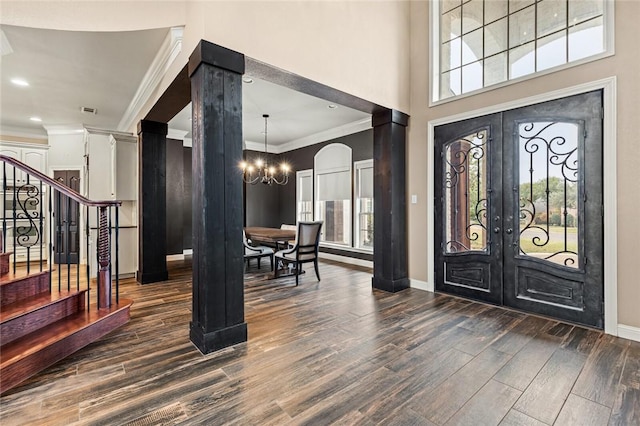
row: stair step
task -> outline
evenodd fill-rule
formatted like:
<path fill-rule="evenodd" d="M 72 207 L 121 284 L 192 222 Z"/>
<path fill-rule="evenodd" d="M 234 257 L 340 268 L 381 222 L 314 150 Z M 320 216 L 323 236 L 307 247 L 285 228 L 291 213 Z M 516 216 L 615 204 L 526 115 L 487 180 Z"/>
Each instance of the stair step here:
<path fill-rule="evenodd" d="M 10 256 L 14 253 L 10 252 L 3 253 L 5 252 L 1 253 L 0 254 L 0 275 L 6 275 L 9 271 L 9 262 Z"/>
<path fill-rule="evenodd" d="M 28 274 L 24 273 L 9 273 L 0 277 L 0 308 L 40 293 L 49 292 L 49 271 L 42 271 L 40 272 L 32 272 Z"/>
<path fill-rule="evenodd" d="M 63 291 L 56 293 L 40 293 L 22 300 L 4 306 L 0 313 L 0 341 L 4 345 L 34 331 L 80 311 L 84 309 L 86 289 L 78 291 Z"/>
<path fill-rule="evenodd" d="M 108 309 L 99 310 L 96 305 L 92 304 L 89 311 L 82 311 L 65 318 L 2 346 L 0 352 L 0 395 L 28 378 L 41 371 L 128 322 L 130 316 L 129 312 L 132 301 L 121 299 L 119 304 L 114 304 Z"/>

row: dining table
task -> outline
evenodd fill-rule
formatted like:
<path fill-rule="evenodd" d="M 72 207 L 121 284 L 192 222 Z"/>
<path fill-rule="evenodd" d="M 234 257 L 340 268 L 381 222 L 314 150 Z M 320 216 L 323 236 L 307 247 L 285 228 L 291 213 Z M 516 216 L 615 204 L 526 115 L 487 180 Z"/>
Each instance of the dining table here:
<path fill-rule="evenodd" d="M 285 249 L 289 241 L 295 240 L 297 231 L 294 228 L 293 230 L 276 228 L 262 227 L 244 227 L 246 237 L 256 244 L 258 242 L 273 245 L 278 249 L 283 245 Z"/>
<path fill-rule="evenodd" d="M 287 229 L 263 227 L 245 227 L 244 229 L 246 237 L 254 243 L 260 243 L 274 246 L 277 251 L 288 247 L 290 241 L 296 240 L 297 229 Z M 288 269 L 286 265 L 277 262 L 275 268 L 280 270 L 278 273 L 278 278 L 295 275 L 294 271 Z M 271 275 L 271 279 L 276 278 L 275 273 Z M 304 274 L 304 270 L 300 272 Z"/>

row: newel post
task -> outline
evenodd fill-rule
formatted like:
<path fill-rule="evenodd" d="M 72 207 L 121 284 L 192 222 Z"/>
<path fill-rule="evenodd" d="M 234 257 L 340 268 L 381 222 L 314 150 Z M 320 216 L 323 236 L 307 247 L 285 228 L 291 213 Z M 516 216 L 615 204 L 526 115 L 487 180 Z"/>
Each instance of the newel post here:
<path fill-rule="evenodd" d="M 99 217 L 98 240 L 97 248 L 98 252 L 98 309 L 108 309 L 111 305 L 111 274 L 110 270 L 111 260 L 109 233 L 107 214 L 108 210 L 106 206 L 101 206 L 99 209 Z"/>

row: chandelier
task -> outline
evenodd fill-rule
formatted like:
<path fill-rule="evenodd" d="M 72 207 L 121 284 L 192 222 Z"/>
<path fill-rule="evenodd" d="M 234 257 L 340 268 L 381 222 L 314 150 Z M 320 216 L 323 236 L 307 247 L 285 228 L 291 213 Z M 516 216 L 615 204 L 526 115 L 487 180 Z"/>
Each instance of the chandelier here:
<path fill-rule="evenodd" d="M 256 184 L 260 182 L 264 184 L 271 185 L 274 183 L 280 185 L 284 185 L 288 183 L 290 167 L 285 163 L 280 164 L 279 170 L 282 176 L 277 177 L 278 171 L 273 165 L 269 166 L 266 160 L 267 154 L 267 120 L 269 117 L 268 113 L 263 115 L 265 121 L 264 138 L 265 150 L 264 148 L 265 159 L 257 158 L 253 164 L 243 161 L 240 165 L 243 172 L 243 182 L 250 184 Z"/>

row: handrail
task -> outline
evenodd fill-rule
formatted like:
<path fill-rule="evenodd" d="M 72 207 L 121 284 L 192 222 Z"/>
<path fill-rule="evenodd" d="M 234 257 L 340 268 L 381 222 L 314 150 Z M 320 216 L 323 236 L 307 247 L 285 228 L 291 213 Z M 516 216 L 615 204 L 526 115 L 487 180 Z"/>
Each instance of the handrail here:
<path fill-rule="evenodd" d="M 5 155 L 0 155 L 0 160 L 12 165 L 18 169 L 23 171 L 33 176 L 49 185 L 65 195 L 83 205 L 94 207 L 100 207 L 121 206 L 123 202 L 115 200 L 110 200 L 92 201 L 66 186 L 61 184 L 48 176 L 13 158 Z"/>
<path fill-rule="evenodd" d="M 87 304 L 90 299 L 89 293 L 91 280 L 89 254 L 89 242 L 92 238 L 89 233 L 89 208 L 96 208 L 97 234 L 95 238 L 95 253 L 98 266 L 97 276 L 97 305 L 99 309 L 110 308 L 112 301 L 111 251 L 112 253 L 111 220 L 114 215 L 116 220 L 115 233 L 115 271 L 116 304 L 118 301 L 118 221 L 120 201 L 113 200 L 93 201 L 37 170 L 11 157 L 0 154 L 0 161 L 4 162 L 1 176 L 3 189 L 8 192 L 6 164 L 13 166 L 14 180 L 16 168 L 27 174 L 27 185 L 11 186 L 13 198 L 12 205 L 12 215 L 7 218 L 7 203 L 5 195 L 3 202 L 5 211 L 2 217 L 2 230 L 7 231 L 7 219 L 13 222 L 13 241 L 14 253 L 17 246 L 26 248 L 27 274 L 30 270 L 31 249 L 39 240 L 39 267 L 43 271 L 43 258 L 42 243 L 46 238 L 44 232 L 45 228 L 49 228 L 49 250 L 47 260 L 49 267 L 49 285 L 51 289 L 51 274 L 54 263 L 65 264 L 64 260 L 55 260 L 53 250 L 63 246 L 71 247 L 69 223 L 70 223 L 71 199 L 86 207 L 85 215 L 87 251 Z M 48 206 L 49 221 L 44 220 L 42 184 L 50 186 Z M 67 242 L 54 240 L 53 227 L 66 226 Z M 67 291 L 70 291 L 71 265 L 70 253 L 67 248 L 66 253 L 67 277 Z M 39 211 L 32 215 L 27 210 L 27 203 L 30 207 L 39 206 Z M 80 267 L 76 271 L 76 287 L 79 291 L 80 275 Z M 21 190 L 29 201 L 19 201 Z M 17 220 L 28 220 L 28 224 L 17 226 Z M 58 290 L 61 290 L 61 275 L 59 270 L 58 275 Z M 35 236 L 35 242 L 29 241 L 32 231 Z M 61 195 L 65 196 L 66 208 L 62 204 Z M 29 183 L 29 176 L 40 182 Z M 23 212 L 18 215 L 16 203 Z M 55 208 L 52 193 L 56 194 Z M 17 268 L 14 254 L 14 273 Z M 57 214 L 64 215 L 66 211 L 67 218 Z M 113 216 L 112 208 L 116 208 Z"/>

